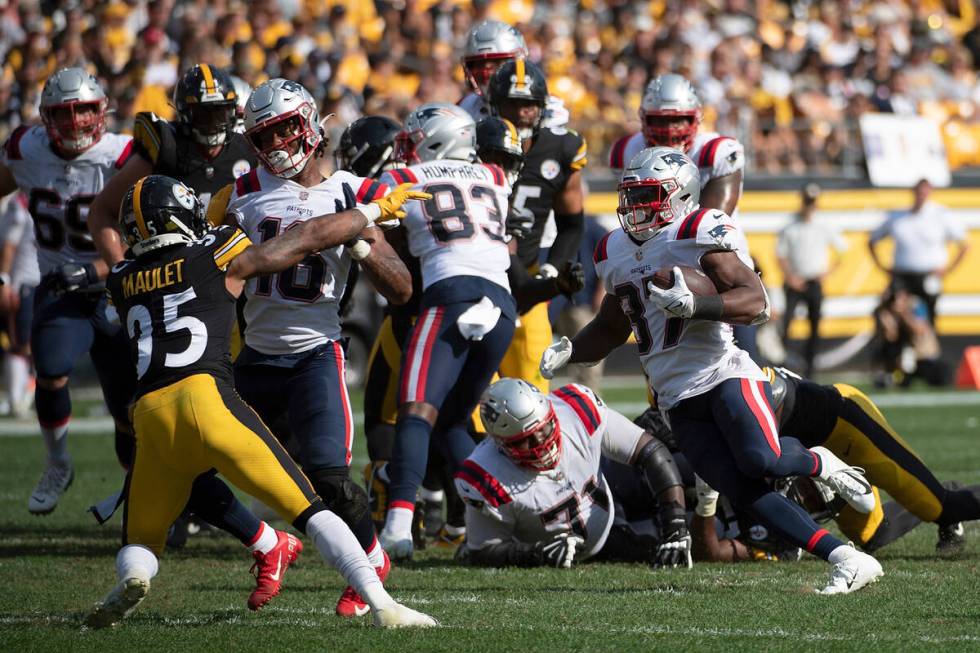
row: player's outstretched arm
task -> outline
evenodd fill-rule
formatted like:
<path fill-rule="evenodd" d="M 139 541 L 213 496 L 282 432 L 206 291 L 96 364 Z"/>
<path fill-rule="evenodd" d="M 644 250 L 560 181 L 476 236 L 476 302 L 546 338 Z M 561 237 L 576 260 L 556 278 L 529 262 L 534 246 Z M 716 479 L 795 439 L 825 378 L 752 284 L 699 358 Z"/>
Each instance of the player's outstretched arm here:
<path fill-rule="evenodd" d="M 374 227 L 369 227 L 360 234 L 360 238 L 370 246 L 367 255 L 358 259 L 360 265 L 374 286 L 386 299 L 390 303 L 396 305 L 402 305 L 410 301 L 413 291 L 411 274 L 401 258 L 385 237 L 381 229 Z"/>
<path fill-rule="evenodd" d="M 622 311 L 620 300 L 616 296 L 607 293 L 603 299 L 598 312 L 594 318 L 571 339 L 573 349 L 569 363 L 586 363 L 599 361 L 605 358 L 615 349 L 626 342 L 632 332 L 632 328 L 628 319 Z"/>
<path fill-rule="evenodd" d="M 153 164 L 137 155 L 130 157 L 121 170 L 109 179 L 90 206 L 87 218 L 87 224 L 96 246 L 104 262 L 110 268 L 122 259 L 125 251 L 117 226 L 119 209 L 126 192 L 142 177 L 152 174 Z"/>
<path fill-rule="evenodd" d="M 743 263 L 733 251 L 719 250 L 706 253 L 701 259 L 701 267 L 714 283 L 720 293 L 718 297 L 721 303 L 720 314 L 716 317 L 706 315 L 701 317 L 708 319 L 717 319 L 728 323 L 746 325 L 763 323 L 768 320 L 769 302 L 767 294 L 759 276 L 750 268 Z"/>

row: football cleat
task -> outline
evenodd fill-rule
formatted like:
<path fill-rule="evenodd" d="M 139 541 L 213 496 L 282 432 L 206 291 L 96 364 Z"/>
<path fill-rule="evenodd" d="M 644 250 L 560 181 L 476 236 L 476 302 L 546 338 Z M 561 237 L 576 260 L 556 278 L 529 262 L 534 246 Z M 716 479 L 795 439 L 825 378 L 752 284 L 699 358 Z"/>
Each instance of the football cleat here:
<path fill-rule="evenodd" d="M 866 479 L 862 468 L 849 466 L 829 450 L 823 447 L 818 446 L 809 449 L 821 459 L 821 472 L 819 476 L 813 477 L 815 481 L 826 486 L 843 499 L 858 512 L 864 514 L 870 514 L 877 503 L 871 485 Z"/>
<path fill-rule="evenodd" d="M 277 545 L 268 553 L 264 554 L 258 551 L 253 552 L 255 562 L 250 570 L 256 577 L 256 588 L 251 594 L 247 603 L 250 610 L 258 610 L 267 604 L 271 599 L 279 594 L 281 587 L 283 574 L 298 557 L 304 548 L 301 541 L 291 534 L 281 531 L 276 531 L 278 540 Z"/>
<path fill-rule="evenodd" d="M 60 496 L 71 486 L 74 476 L 73 467 L 70 462 L 66 464 L 49 463 L 42 474 L 29 499 L 28 504 L 29 512 L 36 515 L 45 515 L 51 513 L 57 506 Z"/>
<path fill-rule="evenodd" d="M 466 534 L 465 527 L 461 529 L 463 531 L 456 534 L 450 533 L 447 525 L 443 525 L 434 538 L 434 542 L 435 546 L 439 547 L 455 549 L 465 542 L 466 538 Z"/>
<path fill-rule="evenodd" d="M 336 614 L 341 617 L 348 618 L 365 615 L 371 610 L 370 605 L 366 603 L 360 595 L 352 586 L 348 586 L 344 591 L 339 600 L 336 607 Z M 384 561 L 382 566 L 375 568 L 379 578 L 384 584 L 391 570 L 391 564 L 389 556 L 383 551 L 383 555 Z"/>
<path fill-rule="evenodd" d="M 375 611 L 374 616 L 374 625 L 384 628 L 417 627 L 433 627 L 439 625 L 437 621 L 430 616 L 407 607 L 396 602 L 383 609 Z"/>
<path fill-rule="evenodd" d="M 150 588 L 150 580 L 136 577 L 121 580 L 110 592 L 85 618 L 84 625 L 90 628 L 96 629 L 114 626 L 130 614 L 146 596 Z"/>
<path fill-rule="evenodd" d="M 372 518 L 376 529 L 380 531 L 384 526 L 387 514 L 388 491 L 388 483 L 380 476 L 379 472 L 385 465 L 386 461 L 374 461 L 365 465 L 363 472 Z"/>
<path fill-rule="evenodd" d="M 936 551 L 940 554 L 954 554 L 960 551 L 964 547 L 966 542 L 964 525 L 960 522 L 938 527 L 938 539 L 936 545 Z"/>
<path fill-rule="evenodd" d="M 421 507 L 423 514 L 424 535 L 428 541 L 437 538 L 444 525 L 443 510 L 443 502 L 424 500 Z M 417 512 L 420 507 L 417 505 Z"/>
<path fill-rule="evenodd" d="M 379 540 L 383 549 L 390 555 L 391 559 L 397 562 L 411 559 L 414 551 L 412 533 L 408 531 L 400 533 L 393 533 L 384 528 L 379 536 Z"/>
<path fill-rule="evenodd" d="M 853 545 L 849 545 L 851 550 L 848 556 L 833 567 L 829 584 L 821 590 L 817 590 L 817 594 L 826 595 L 849 594 L 877 581 L 884 573 L 880 563 L 870 555 L 853 549 Z"/>

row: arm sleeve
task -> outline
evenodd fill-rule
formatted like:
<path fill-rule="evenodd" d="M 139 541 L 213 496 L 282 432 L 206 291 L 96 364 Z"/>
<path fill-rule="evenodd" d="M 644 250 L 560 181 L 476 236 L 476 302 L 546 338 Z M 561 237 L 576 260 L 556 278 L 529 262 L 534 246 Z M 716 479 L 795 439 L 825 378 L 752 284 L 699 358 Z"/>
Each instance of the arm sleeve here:
<path fill-rule="evenodd" d="M 643 433 L 643 429 L 618 412 L 607 407 L 603 407 L 605 412 L 604 419 L 604 430 L 602 436 L 602 451 L 604 455 L 620 463 L 629 464 L 640 438 Z"/>
<path fill-rule="evenodd" d="M 211 251 L 216 267 L 222 271 L 226 270 L 231 261 L 253 244 L 248 237 L 241 229 L 229 226 L 221 226 L 208 233 L 216 238 L 211 247 Z"/>
<path fill-rule="evenodd" d="M 140 112 L 135 116 L 133 131 L 134 152 L 154 165 L 155 170 L 166 171 L 172 170 L 177 166 L 176 141 L 172 126 L 168 122 L 149 112 Z"/>
<path fill-rule="evenodd" d="M 568 261 L 575 261 L 585 230 L 585 221 L 583 212 L 572 214 L 555 215 L 555 220 L 557 231 L 555 239 L 549 251 L 548 262 L 556 267 L 556 268 Z"/>
<path fill-rule="evenodd" d="M 526 268 L 522 265 L 518 256 L 514 253 L 511 257 L 510 267 L 508 271 L 508 279 L 512 292 L 517 304 L 518 313 L 522 315 L 539 303 L 550 300 L 560 293 L 555 279 L 531 277 Z"/>

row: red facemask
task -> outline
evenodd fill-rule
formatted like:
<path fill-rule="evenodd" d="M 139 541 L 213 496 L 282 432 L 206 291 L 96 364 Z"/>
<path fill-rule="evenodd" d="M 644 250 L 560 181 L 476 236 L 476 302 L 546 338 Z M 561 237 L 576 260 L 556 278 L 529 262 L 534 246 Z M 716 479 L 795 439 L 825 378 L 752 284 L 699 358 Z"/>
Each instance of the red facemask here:
<path fill-rule="evenodd" d="M 560 426 L 552 407 L 543 422 L 525 431 L 510 437 L 505 440 L 498 439 L 505 454 L 517 465 L 538 471 L 546 471 L 555 468 L 560 460 L 561 446 L 561 437 Z M 525 448 L 515 446 L 530 438 L 530 446 Z"/>
<path fill-rule="evenodd" d="M 698 131 L 701 117 L 699 111 L 672 111 L 670 112 L 647 112 L 644 117 L 643 132 L 647 146 L 661 146 L 672 147 L 687 153 L 693 146 L 695 137 Z M 676 124 L 678 117 L 686 118 L 686 122 L 681 125 Z"/>
<path fill-rule="evenodd" d="M 70 154 L 80 154 L 97 143 L 105 131 L 105 102 L 69 102 L 62 104 L 41 108 L 42 117 L 49 138 L 56 148 Z"/>

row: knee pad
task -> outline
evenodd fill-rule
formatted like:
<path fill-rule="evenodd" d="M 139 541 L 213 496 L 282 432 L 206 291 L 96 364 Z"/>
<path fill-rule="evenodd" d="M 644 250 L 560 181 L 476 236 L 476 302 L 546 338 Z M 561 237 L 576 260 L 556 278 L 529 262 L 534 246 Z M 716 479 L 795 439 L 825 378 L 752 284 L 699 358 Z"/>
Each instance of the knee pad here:
<path fill-rule="evenodd" d="M 357 524 L 369 514 L 370 507 L 366 491 L 350 478 L 349 467 L 328 467 L 307 472 L 307 475 L 326 507 L 339 516 L 350 526 Z"/>

